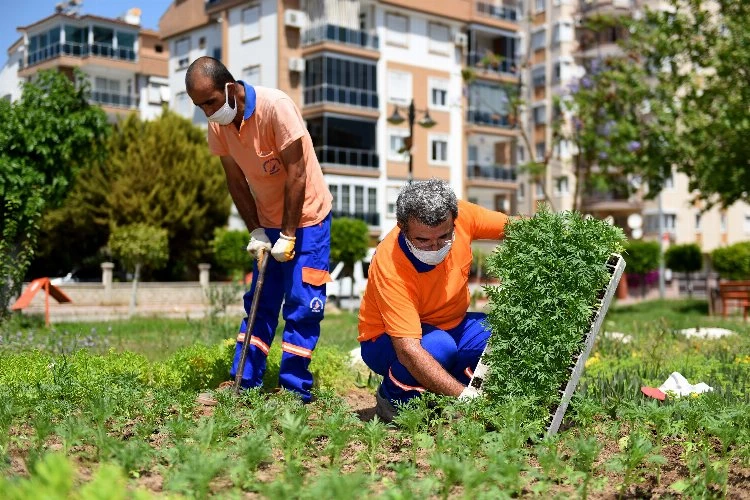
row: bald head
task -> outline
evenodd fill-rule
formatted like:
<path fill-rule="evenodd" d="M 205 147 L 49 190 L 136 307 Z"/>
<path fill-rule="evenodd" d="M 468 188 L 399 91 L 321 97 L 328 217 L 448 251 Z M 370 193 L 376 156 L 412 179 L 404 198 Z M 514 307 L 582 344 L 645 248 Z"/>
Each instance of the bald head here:
<path fill-rule="evenodd" d="M 186 89 L 189 93 L 198 85 L 210 82 L 213 88 L 223 92 L 226 84 L 235 82 L 235 80 L 229 71 L 219 60 L 208 56 L 204 56 L 197 59 L 191 63 L 186 72 L 185 81 Z"/>

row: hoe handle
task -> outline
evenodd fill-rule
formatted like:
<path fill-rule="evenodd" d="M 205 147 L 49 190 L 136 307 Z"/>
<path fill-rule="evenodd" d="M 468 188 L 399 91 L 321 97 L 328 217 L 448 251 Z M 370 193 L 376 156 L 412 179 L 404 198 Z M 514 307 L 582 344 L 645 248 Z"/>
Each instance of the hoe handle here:
<path fill-rule="evenodd" d="M 243 374 L 250 343 L 250 340 L 260 299 L 261 290 L 264 282 L 264 277 L 267 265 L 268 257 L 265 250 L 258 251 L 258 275 L 254 292 L 250 311 L 247 323 L 245 338 L 243 342 L 240 359 L 235 377 L 234 390 L 235 395 L 239 394 Z"/>

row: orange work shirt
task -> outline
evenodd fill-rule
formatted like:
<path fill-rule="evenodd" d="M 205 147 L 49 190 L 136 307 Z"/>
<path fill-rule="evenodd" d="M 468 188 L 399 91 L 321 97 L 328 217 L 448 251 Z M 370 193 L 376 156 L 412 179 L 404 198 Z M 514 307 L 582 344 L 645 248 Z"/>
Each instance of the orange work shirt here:
<path fill-rule="evenodd" d="M 213 155 L 233 157 L 243 172 L 255 201 L 260 223 L 264 228 L 280 228 L 284 211 L 285 189 L 287 174 L 280 152 L 297 140 L 302 138 L 303 156 L 306 173 L 305 196 L 300 223 L 300 227 L 312 226 L 322 221 L 332 209 L 332 196 L 325 181 L 308 132 L 298 109 L 292 100 L 280 90 L 250 85 L 240 82 L 245 86 L 246 98 L 246 113 L 239 130 L 232 124 L 224 126 L 209 122 L 207 135 L 209 148 Z"/>
<path fill-rule="evenodd" d="M 445 260 L 429 271 L 419 272 L 399 244 L 400 229 L 396 226 L 379 244 L 368 271 L 368 282 L 361 303 L 359 318 L 359 341 L 371 340 L 385 333 L 395 337 L 422 338 L 422 322 L 446 331 L 455 327 L 464 319 L 470 303 L 468 281 L 472 260 L 471 242 L 480 239 L 501 239 L 504 235 L 504 228 L 508 218 L 506 214 L 489 210 L 464 201 L 458 201 L 458 216 L 455 220 L 455 239 Z"/>

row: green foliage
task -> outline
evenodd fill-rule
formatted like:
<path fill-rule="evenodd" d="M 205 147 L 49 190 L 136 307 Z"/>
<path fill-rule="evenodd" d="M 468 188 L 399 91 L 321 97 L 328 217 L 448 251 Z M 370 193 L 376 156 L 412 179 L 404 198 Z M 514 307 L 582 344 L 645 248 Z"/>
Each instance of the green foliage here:
<path fill-rule="evenodd" d="M 97 163 L 85 176 L 80 176 L 63 207 L 45 215 L 44 233 L 41 243 L 43 255 L 37 266 L 57 269 L 62 261 L 80 265 L 83 261 L 101 261 L 100 248 L 106 244 L 111 228 L 139 223 L 166 229 L 169 241 L 169 260 L 163 275 L 167 278 L 184 278 L 187 273 L 194 273 L 198 263 L 207 261 L 214 229 L 225 225 L 229 215 L 230 201 L 219 159 L 211 155 L 205 145 L 205 130 L 195 126 L 188 120 L 166 110 L 158 119 L 143 121 L 133 114 L 118 124 L 107 145 L 108 159 Z"/>
<path fill-rule="evenodd" d="M 644 274 L 656 269 L 659 267 L 659 243 L 653 241 L 631 240 L 627 242 L 623 256 L 626 261 L 626 272 L 634 274 Z"/>
<path fill-rule="evenodd" d="M 368 229 L 367 225 L 363 220 L 348 218 L 337 218 L 332 221 L 331 230 L 331 244 L 330 257 L 333 262 L 337 262 L 342 261 L 350 267 L 357 261 L 365 257 L 369 246 Z"/>
<path fill-rule="evenodd" d="M 252 270 L 253 257 L 249 255 L 246 249 L 250 237 L 249 233 L 246 229 L 240 230 L 230 230 L 223 228 L 217 228 L 214 232 L 214 238 L 212 241 L 212 246 L 214 257 L 214 261 L 222 268 L 231 274 L 240 273 L 243 275 Z"/>
<path fill-rule="evenodd" d="M 733 280 L 743 280 L 750 279 L 750 241 L 736 243 L 726 247 L 721 247 L 714 250 L 711 255 L 712 263 L 713 267 L 723 278 Z"/>
<path fill-rule="evenodd" d="M 547 408 L 559 401 L 559 388 L 567 379 L 571 360 L 580 350 L 599 291 L 609 282 L 606 266 L 611 254 L 622 249 L 624 238 L 622 230 L 592 218 L 584 218 L 576 212 L 553 213 L 542 207 L 534 218 L 511 221 L 506 228 L 506 238 L 500 249 L 491 255 L 488 263 L 490 273 L 500 279 L 502 286 L 486 288 L 490 303 L 488 322 L 492 330 L 484 362 L 492 368 L 483 386 L 492 403 L 501 403 L 513 398 L 525 397 L 538 406 L 541 418 L 548 418 Z"/>
<path fill-rule="evenodd" d="M 56 207 L 65 197 L 78 170 L 83 169 L 99 156 L 100 145 L 108 131 L 105 114 L 98 108 L 90 106 L 87 101 L 88 85 L 83 81 L 75 84 L 61 73 L 54 71 L 40 71 L 32 83 L 25 83 L 21 99 L 13 104 L 3 101 L 0 105 L 0 218 L 0 320 L 5 316 L 10 299 L 20 291 L 24 275 L 36 252 L 40 221 L 43 209 Z M 80 79 L 81 73 L 76 72 L 75 77 Z"/>
<path fill-rule="evenodd" d="M 703 264 L 703 258 L 700 248 L 697 244 L 693 244 L 674 245 L 669 247 L 665 253 L 665 265 L 674 271 L 679 272 L 686 272 L 688 273 L 700 271 Z"/>
<path fill-rule="evenodd" d="M 145 224 L 137 223 L 126 226 L 113 228 L 109 239 L 108 246 L 114 257 L 121 261 L 125 268 L 133 271 L 141 266 L 157 269 L 161 267 L 166 263 L 168 256 L 168 249 L 167 230 Z"/>

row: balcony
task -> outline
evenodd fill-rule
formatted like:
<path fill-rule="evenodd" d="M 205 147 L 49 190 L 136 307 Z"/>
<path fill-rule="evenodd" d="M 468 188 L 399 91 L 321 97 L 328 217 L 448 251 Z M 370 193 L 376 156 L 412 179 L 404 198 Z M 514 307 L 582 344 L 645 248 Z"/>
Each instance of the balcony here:
<path fill-rule="evenodd" d="M 375 50 L 379 50 L 379 41 L 378 36 L 361 30 L 356 30 L 335 25 L 330 24 L 327 24 L 307 29 L 302 34 L 302 46 L 310 45 L 321 42 L 328 41 L 356 47 Z"/>
<path fill-rule="evenodd" d="M 510 7 L 504 5 L 500 6 L 487 2 L 478 1 L 476 4 L 476 10 L 478 14 L 495 19 L 514 22 L 517 22 L 520 16 L 517 7 Z"/>
<path fill-rule="evenodd" d="M 608 191 L 591 190 L 585 193 L 582 202 L 582 206 L 591 213 L 598 215 L 605 214 L 604 216 L 611 214 L 627 214 L 641 211 L 642 207 L 642 203 L 633 197 L 630 196 L 626 189 L 616 188 Z"/>
<path fill-rule="evenodd" d="M 319 85 L 305 86 L 303 93 L 303 101 L 305 106 L 321 103 L 336 103 L 351 106 L 373 109 L 377 109 L 379 101 L 377 91 L 373 91 L 324 83 Z"/>
<path fill-rule="evenodd" d="M 468 179 L 477 180 L 489 180 L 507 182 L 515 182 L 517 179 L 517 172 L 516 168 L 508 166 L 489 165 L 469 164 L 467 170 L 467 175 Z"/>
<path fill-rule="evenodd" d="M 586 13 L 600 9 L 608 11 L 621 10 L 628 10 L 628 11 L 636 6 L 634 0 L 580 0 L 580 8 L 581 12 Z"/>
<path fill-rule="evenodd" d="M 511 116 L 508 111 L 507 114 L 493 113 L 488 111 L 476 109 L 469 109 L 467 113 L 467 122 L 480 125 L 503 128 L 514 128 L 515 126 Z"/>
<path fill-rule="evenodd" d="M 377 151 L 329 146 L 320 146 L 315 148 L 315 152 L 321 165 L 337 166 L 372 169 L 377 169 L 379 166 L 379 159 Z"/>
<path fill-rule="evenodd" d="M 135 97 L 125 94 L 96 91 L 92 91 L 90 101 L 93 103 L 103 105 L 130 109 L 135 107 Z"/>
<path fill-rule="evenodd" d="M 359 212 L 357 211 L 353 212 L 337 210 L 332 210 L 332 218 L 349 218 L 361 220 L 365 222 L 370 226 L 380 226 L 380 214 L 376 212 Z"/>
<path fill-rule="evenodd" d="M 482 73 L 509 76 L 515 76 L 519 75 L 518 62 L 516 58 L 506 58 L 500 57 L 498 61 L 493 61 L 487 56 L 487 52 L 469 52 L 467 56 L 467 66 L 472 67 Z"/>
<path fill-rule="evenodd" d="M 115 49 L 113 45 L 107 44 L 95 43 L 87 44 L 68 42 L 62 43 L 58 42 L 48 45 L 48 46 L 29 53 L 27 65 L 30 66 L 62 55 L 76 57 L 85 57 L 92 56 L 103 57 L 111 59 L 136 62 L 136 52 L 131 48 L 123 47 Z"/>

